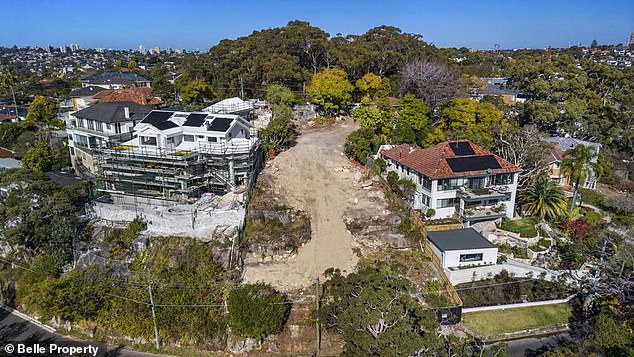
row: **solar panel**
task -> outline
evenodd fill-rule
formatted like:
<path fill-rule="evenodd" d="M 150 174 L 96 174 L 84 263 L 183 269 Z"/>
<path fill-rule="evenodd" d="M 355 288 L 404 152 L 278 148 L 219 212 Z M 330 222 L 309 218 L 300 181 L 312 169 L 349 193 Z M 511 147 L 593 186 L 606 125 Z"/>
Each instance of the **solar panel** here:
<path fill-rule="evenodd" d="M 208 131 L 211 131 L 226 132 L 229 127 L 230 127 L 232 122 L 233 122 L 233 119 L 225 118 L 214 118 L 214 119 L 211 123 L 207 128 Z"/>
<path fill-rule="evenodd" d="M 152 111 L 141 121 L 141 123 L 145 123 L 154 124 L 155 123 L 167 121 L 173 114 L 173 112 L 161 111 Z"/>
<path fill-rule="evenodd" d="M 152 123 L 153 126 L 160 130 L 164 130 L 176 127 L 178 127 L 178 125 L 173 122 L 168 120 L 168 121 L 159 122 L 155 123 Z"/>
<path fill-rule="evenodd" d="M 462 142 L 450 142 L 449 146 L 453 152 L 456 156 L 462 156 L 475 155 L 475 153 L 469 142 L 465 141 L 460 141 Z"/>
<path fill-rule="evenodd" d="M 501 167 L 496 159 L 493 155 L 488 155 L 484 156 L 462 157 L 454 158 L 450 158 L 446 159 L 448 164 L 453 171 L 456 172 L 477 171 L 491 169 L 497 169 Z"/>
<path fill-rule="evenodd" d="M 198 127 L 202 126 L 206 117 L 207 117 L 207 114 L 193 113 L 188 116 L 187 117 L 185 122 L 182 126 Z"/>

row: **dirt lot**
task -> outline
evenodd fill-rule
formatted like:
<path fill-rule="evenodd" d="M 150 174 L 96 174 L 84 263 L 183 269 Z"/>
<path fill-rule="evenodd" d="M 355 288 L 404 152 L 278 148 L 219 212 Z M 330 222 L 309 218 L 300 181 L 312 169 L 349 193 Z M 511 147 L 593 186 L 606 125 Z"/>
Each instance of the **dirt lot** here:
<path fill-rule="evenodd" d="M 347 228 L 343 218 L 353 212 L 356 217 L 365 217 L 370 220 L 390 214 L 386 209 L 381 190 L 363 176 L 363 170 L 353 165 L 343 153 L 343 145 L 348 134 L 357 128 L 353 123 L 339 123 L 331 126 L 304 131 L 298 139 L 296 145 L 269 162 L 258 180 L 262 182 L 272 200 L 306 212 L 310 215 L 311 229 L 312 234 L 310 241 L 299 249 L 297 254 L 285 260 L 262 264 L 252 264 L 245 267 L 244 282 L 254 282 L 261 281 L 270 283 L 283 291 L 288 291 L 312 284 L 315 278 L 331 267 L 338 268 L 345 273 L 352 272 L 358 260 L 358 254 L 362 251 L 363 243 L 356 240 Z"/>

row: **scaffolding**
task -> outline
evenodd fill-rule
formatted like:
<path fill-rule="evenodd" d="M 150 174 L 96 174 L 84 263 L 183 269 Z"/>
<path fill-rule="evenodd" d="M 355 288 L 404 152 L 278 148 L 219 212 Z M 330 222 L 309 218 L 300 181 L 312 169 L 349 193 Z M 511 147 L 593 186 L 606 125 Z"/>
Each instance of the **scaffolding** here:
<path fill-rule="evenodd" d="M 222 195 L 232 192 L 239 193 L 246 192 L 248 196 L 263 162 L 263 155 L 257 139 L 223 143 L 206 143 L 200 142 L 196 148 L 190 150 L 138 147 L 114 142 L 107 148 L 94 150 L 95 163 L 101 179 L 97 181 L 97 190 L 109 196 L 114 204 L 133 204 L 142 203 L 164 205 L 180 203 L 193 203 L 206 193 Z"/>

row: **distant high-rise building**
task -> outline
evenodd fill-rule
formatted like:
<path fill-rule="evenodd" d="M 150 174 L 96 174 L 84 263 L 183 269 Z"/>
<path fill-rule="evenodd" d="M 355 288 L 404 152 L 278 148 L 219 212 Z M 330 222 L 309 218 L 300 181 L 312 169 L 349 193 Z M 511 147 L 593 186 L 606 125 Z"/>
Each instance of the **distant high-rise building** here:
<path fill-rule="evenodd" d="M 176 50 L 175 48 L 175 53 L 180 54 L 182 53 L 182 50 L 178 48 Z"/>
<path fill-rule="evenodd" d="M 62 45 L 61 47 L 60 45 L 60 52 L 65 54 L 68 53 L 68 47 L 66 45 Z"/>
<path fill-rule="evenodd" d="M 626 46 L 634 45 L 634 32 L 632 32 L 629 37 L 628 37 L 626 42 Z"/>
<path fill-rule="evenodd" d="M 79 51 L 80 48 L 78 44 L 76 43 L 72 43 L 70 47 L 72 52 L 76 52 Z"/>
<path fill-rule="evenodd" d="M 160 54 L 161 50 L 160 51 L 160 47 L 156 46 L 155 48 L 154 46 L 154 53 L 156 54 Z"/>
<path fill-rule="evenodd" d="M 46 52 L 49 53 L 53 52 L 53 47 L 49 44 L 47 44 L 44 49 L 45 49 Z"/>
<path fill-rule="evenodd" d="M 168 55 L 170 55 L 172 53 L 172 49 L 169 47 L 168 47 L 165 49 L 165 53 Z"/>
<path fill-rule="evenodd" d="M 145 49 L 144 45 L 139 45 L 138 50 L 142 55 L 143 55 L 147 54 L 147 50 Z"/>

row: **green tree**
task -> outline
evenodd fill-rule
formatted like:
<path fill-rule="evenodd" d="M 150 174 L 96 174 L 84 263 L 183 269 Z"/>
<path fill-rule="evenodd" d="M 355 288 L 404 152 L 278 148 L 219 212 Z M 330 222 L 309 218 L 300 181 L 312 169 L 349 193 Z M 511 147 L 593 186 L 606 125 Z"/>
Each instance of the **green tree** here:
<path fill-rule="evenodd" d="M 290 89 L 284 86 L 280 85 L 271 85 L 267 87 L 266 96 L 267 102 L 271 105 L 284 105 L 290 107 L 292 107 L 297 101 L 296 97 Z"/>
<path fill-rule="evenodd" d="M 573 198 L 568 212 L 572 213 L 574 206 L 575 206 L 578 194 L 579 184 L 592 176 L 593 174 L 600 178 L 602 173 L 597 171 L 601 169 L 596 163 L 597 154 L 593 146 L 577 145 L 575 148 L 567 150 L 564 154 L 561 164 L 561 171 L 567 176 L 571 182 L 574 182 L 574 189 Z"/>
<path fill-rule="evenodd" d="M 130 60 L 127 65 L 128 68 L 130 69 L 134 69 L 138 67 L 138 63 L 134 60 Z"/>
<path fill-rule="evenodd" d="M 606 353 L 606 355 L 615 356 L 629 356 L 628 349 L 630 353 L 634 352 L 631 332 L 629 334 L 626 327 L 623 322 L 616 320 L 613 316 L 603 311 L 597 318 L 595 324 L 595 329 L 594 340 L 595 346 Z"/>
<path fill-rule="evenodd" d="M 47 142 L 43 140 L 39 140 L 32 144 L 30 149 L 26 152 L 21 161 L 24 167 L 38 172 L 44 172 L 49 171 L 54 162 L 54 157 L 52 152 Z"/>
<path fill-rule="evenodd" d="M 210 95 L 210 90 L 205 80 L 201 79 L 192 81 L 184 85 L 181 89 L 182 100 L 183 104 L 192 104 L 200 102 L 205 98 Z"/>
<path fill-rule="evenodd" d="M 234 288 L 229 292 L 227 297 L 228 313 L 228 323 L 232 330 L 232 332 L 244 337 L 249 337 L 261 340 L 268 336 L 280 333 L 282 330 L 290 311 L 290 305 L 286 302 L 286 298 L 269 285 L 261 283 L 257 284 L 248 284 Z"/>
<path fill-rule="evenodd" d="M 432 135 L 431 123 L 429 117 L 429 110 L 422 100 L 418 99 L 412 94 L 407 94 L 399 100 L 399 107 L 397 121 L 392 136 L 395 143 L 416 143 L 423 147 L 431 141 L 430 135 Z"/>
<path fill-rule="evenodd" d="M 114 66 L 115 70 L 120 70 L 123 66 L 123 61 L 121 59 L 117 59 L 116 61 L 115 59 Z"/>
<path fill-rule="evenodd" d="M 371 103 L 369 98 L 364 97 L 359 105 L 351 111 L 352 116 L 359 122 L 361 128 L 370 129 L 379 134 L 388 134 L 392 128 L 392 123 L 391 116 L 387 113 L 378 109 Z"/>
<path fill-rule="evenodd" d="M 440 127 L 449 139 L 468 139 L 485 146 L 491 143 L 492 139 L 492 131 L 493 127 L 502 123 L 504 113 L 496 108 L 493 104 L 487 103 L 479 103 L 469 99 L 463 98 L 457 98 L 450 101 L 441 111 L 442 119 Z"/>
<path fill-rule="evenodd" d="M 61 127 L 62 125 L 61 121 L 57 119 L 58 105 L 54 102 L 50 101 L 46 98 L 42 96 L 36 96 L 29 106 L 26 117 L 28 124 L 42 124 L 47 127 L 52 126 Z"/>
<path fill-rule="evenodd" d="M 19 136 L 24 132 L 24 129 L 19 123 L 3 122 L 0 125 L 0 147 L 9 148 L 13 148 Z"/>
<path fill-rule="evenodd" d="M 527 205 L 526 213 L 539 216 L 543 220 L 546 218 L 555 218 L 565 213 L 566 206 L 567 202 L 565 192 L 556 183 L 545 176 L 542 176 L 519 193 L 519 201 L 523 204 Z"/>
<path fill-rule="evenodd" d="M 10 91 L 13 98 L 14 109 L 16 113 L 16 118 L 18 117 L 17 108 L 17 104 L 14 91 L 14 87 L 19 83 L 19 76 L 17 72 L 14 67 L 7 65 L 3 65 L 5 66 L 0 67 L 0 88 L 8 88 Z"/>
<path fill-rule="evenodd" d="M 335 331 L 342 335 L 344 342 L 343 356 L 398 356 L 415 355 L 422 351 L 439 353 L 444 347 L 441 339 L 436 336 L 438 325 L 435 314 L 431 311 L 424 311 L 416 300 L 412 296 L 413 288 L 409 282 L 395 273 L 384 272 L 381 267 L 367 266 L 345 277 L 336 272 L 326 285 L 332 287 L 328 291 L 327 303 L 320 309 L 320 316 L 329 330 Z"/>
<path fill-rule="evenodd" d="M 363 164 L 365 164 L 369 155 L 375 154 L 381 144 L 381 141 L 372 128 L 362 128 L 349 134 L 349 135 L 344 146 L 344 151 L 347 156 Z"/>
<path fill-rule="evenodd" d="M 331 113 L 341 112 L 345 111 L 347 106 L 350 104 L 354 88 L 347 78 L 347 74 L 343 70 L 335 68 L 336 69 L 327 69 L 314 75 L 311 82 L 306 91 L 312 102 L 321 106 L 326 112 Z"/>
<path fill-rule="evenodd" d="M 382 82 L 382 78 L 375 74 L 371 73 L 367 73 L 360 79 L 356 81 L 356 86 L 359 91 L 363 97 L 374 98 L 377 92 L 381 88 Z"/>

